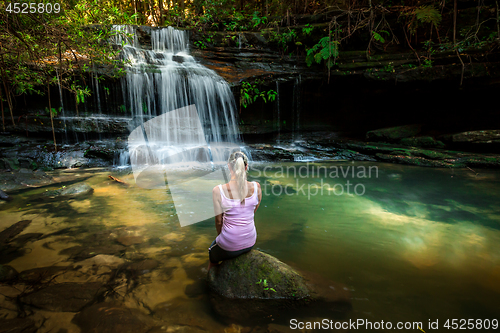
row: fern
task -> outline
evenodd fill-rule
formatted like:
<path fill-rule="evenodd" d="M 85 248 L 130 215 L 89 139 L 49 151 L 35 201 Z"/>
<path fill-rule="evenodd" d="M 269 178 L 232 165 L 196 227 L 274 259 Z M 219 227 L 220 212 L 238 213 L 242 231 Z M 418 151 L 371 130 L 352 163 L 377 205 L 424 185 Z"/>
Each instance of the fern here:
<path fill-rule="evenodd" d="M 430 23 L 436 27 L 441 23 L 442 17 L 439 11 L 435 7 L 431 5 L 426 5 L 428 6 L 423 6 L 414 10 L 412 14 L 417 19 L 412 21 L 409 25 L 410 33 L 414 34 L 418 26 L 426 23 Z"/>
<path fill-rule="evenodd" d="M 306 62 L 307 66 L 311 66 L 314 61 L 319 64 L 324 60 L 328 68 L 331 68 L 335 63 L 335 59 L 339 56 L 338 46 L 339 42 L 331 39 L 329 36 L 327 36 L 320 39 L 319 42 L 307 51 Z"/>
<path fill-rule="evenodd" d="M 431 23 L 435 25 L 435 26 L 439 25 L 442 19 L 442 17 L 439 11 L 431 5 L 427 5 L 429 6 L 423 6 L 415 10 L 414 14 L 415 12 L 416 17 L 420 22 L 425 23 Z"/>

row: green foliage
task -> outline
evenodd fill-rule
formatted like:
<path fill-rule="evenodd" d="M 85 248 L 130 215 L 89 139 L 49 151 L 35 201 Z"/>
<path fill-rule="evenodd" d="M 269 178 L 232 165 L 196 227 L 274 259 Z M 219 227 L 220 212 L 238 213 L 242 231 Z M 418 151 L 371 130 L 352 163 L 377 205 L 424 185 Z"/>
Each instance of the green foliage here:
<path fill-rule="evenodd" d="M 423 64 L 422 62 L 421 67 L 426 68 L 431 68 L 432 66 L 432 61 L 429 59 L 424 59 Z"/>
<path fill-rule="evenodd" d="M 288 45 L 292 42 L 297 39 L 297 32 L 293 29 L 289 29 L 289 30 L 285 32 L 279 33 L 275 31 L 271 31 L 269 37 L 269 41 L 273 42 L 278 44 L 278 45 L 284 53 L 288 51 Z M 296 41 L 295 45 L 301 45 L 301 43 Z"/>
<path fill-rule="evenodd" d="M 302 29 L 302 33 L 307 36 L 311 34 L 314 29 L 314 27 L 309 24 L 306 24 Z"/>
<path fill-rule="evenodd" d="M 339 54 L 338 48 L 339 42 L 333 39 L 329 36 L 321 38 L 319 42 L 309 49 L 307 50 L 306 63 L 310 67 L 314 61 L 318 64 L 325 60 L 326 67 L 331 68 L 335 64 L 335 60 Z"/>
<path fill-rule="evenodd" d="M 51 108 L 50 112 L 51 110 L 51 112 L 54 117 L 58 115 L 57 114 L 61 112 L 62 111 L 62 107 L 57 108 L 59 109 L 53 108 Z M 48 114 L 49 112 L 49 110 L 46 106 L 45 110 Z"/>
<path fill-rule="evenodd" d="M 381 43 L 385 43 L 385 39 L 382 36 L 382 35 L 375 31 L 372 31 L 372 35 L 375 40 Z M 385 33 L 389 36 L 390 35 L 388 31 L 384 30 L 381 30 L 380 33 Z"/>
<path fill-rule="evenodd" d="M 265 16 L 259 17 L 259 13 L 258 11 L 254 11 L 252 19 L 253 24 L 253 28 L 255 28 L 260 25 L 265 25 L 267 22 L 267 17 Z"/>
<path fill-rule="evenodd" d="M 70 90 L 74 92 L 76 97 L 76 102 L 77 104 L 84 103 L 85 99 L 85 96 L 90 96 L 91 94 L 90 89 L 87 87 L 83 88 L 75 83 L 72 83 Z"/>
<path fill-rule="evenodd" d="M 275 292 L 277 291 L 273 288 L 269 287 L 268 282 L 267 284 L 267 279 L 261 279 L 255 283 L 258 285 L 262 285 L 263 286 L 263 290 L 270 290 L 274 292 Z"/>
<path fill-rule="evenodd" d="M 425 5 L 427 6 L 422 6 L 414 10 L 410 15 L 412 15 L 412 19 L 408 27 L 411 33 L 415 34 L 417 28 L 422 25 L 426 23 L 433 24 L 436 28 L 441 22 L 442 18 L 441 14 L 438 9 L 437 9 L 432 5 Z"/>
<path fill-rule="evenodd" d="M 426 5 L 428 6 L 423 6 L 419 8 L 415 9 L 414 13 L 416 16 L 417 20 L 418 20 L 423 23 L 431 23 L 437 26 L 439 25 L 442 19 L 442 17 L 439 11 L 435 7 L 431 5 Z"/>
<path fill-rule="evenodd" d="M 240 91 L 240 104 L 245 108 L 251 104 L 257 101 L 260 97 L 265 103 L 269 102 L 273 102 L 276 98 L 277 92 L 273 90 L 263 91 L 259 90 L 256 84 L 252 84 L 248 82 L 243 82 Z"/>
<path fill-rule="evenodd" d="M 204 44 L 204 42 L 203 41 L 196 41 L 195 40 L 194 45 L 201 49 L 204 49 L 208 47 Z"/>

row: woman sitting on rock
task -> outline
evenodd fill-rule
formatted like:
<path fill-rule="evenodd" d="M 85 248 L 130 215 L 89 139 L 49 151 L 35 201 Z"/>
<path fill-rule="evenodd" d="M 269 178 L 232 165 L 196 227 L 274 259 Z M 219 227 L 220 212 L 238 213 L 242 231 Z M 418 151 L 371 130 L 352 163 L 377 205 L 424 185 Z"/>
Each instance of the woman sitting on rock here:
<path fill-rule="evenodd" d="M 254 213 L 258 209 L 262 196 L 261 188 L 259 182 L 248 182 L 246 178 L 246 173 L 248 169 L 248 157 L 242 152 L 238 151 L 231 154 L 228 161 L 228 166 L 231 173 L 231 180 L 226 184 L 214 187 L 213 192 L 213 199 L 215 214 L 215 224 L 218 235 L 209 248 L 209 256 L 210 262 L 207 270 L 216 265 L 221 261 L 236 257 L 251 250 L 255 243 L 257 236 L 254 221 Z"/>

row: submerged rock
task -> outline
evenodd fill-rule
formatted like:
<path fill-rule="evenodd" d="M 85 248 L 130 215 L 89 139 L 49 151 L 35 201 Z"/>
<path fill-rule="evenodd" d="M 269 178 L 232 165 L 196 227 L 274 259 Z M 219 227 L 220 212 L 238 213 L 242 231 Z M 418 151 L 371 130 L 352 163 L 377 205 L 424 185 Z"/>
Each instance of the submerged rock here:
<path fill-rule="evenodd" d="M 110 303 L 99 303 L 86 308 L 74 317 L 73 322 L 79 326 L 83 332 L 116 333 L 144 333 L 149 332 L 155 327 L 162 327 L 162 323 L 144 314 L 139 310 L 124 307 Z"/>
<path fill-rule="evenodd" d="M 18 274 L 16 270 L 10 266 L 6 265 L 0 265 L 0 282 L 8 282 L 13 280 L 16 279 L 16 278 Z"/>
<path fill-rule="evenodd" d="M 34 321 L 30 318 L 14 318 L 12 319 L 2 320 L 2 326 L 1 324 L 0 332 L 17 333 L 35 333 L 38 329 L 36 326 Z"/>
<path fill-rule="evenodd" d="M 13 200 L 13 198 L 8 195 L 8 194 L 1 190 L 0 191 L 0 200 L 9 201 Z"/>
<path fill-rule="evenodd" d="M 22 220 L 12 225 L 1 232 L 0 233 L 0 248 L 20 233 L 33 221 L 29 220 Z"/>
<path fill-rule="evenodd" d="M 77 183 L 79 184 L 74 184 L 69 186 L 65 186 L 59 189 L 51 191 L 47 191 L 44 195 L 52 197 L 61 196 L 66 196 L 73 197 L 89 195 L 93 193 L 94 189 L 89 185 L 85 183 Z"/>
<path fill-rule="evenodd" d="M 104 291 L 103 285 L 97 282 L 81 283 L 63 283 L 52 285 L 27 295 L 21 298 L 21 302 L 46 310 L 60 312 L 77 312 L 81 310 L 89 303 L 96 299 L 100 293 Z"/>

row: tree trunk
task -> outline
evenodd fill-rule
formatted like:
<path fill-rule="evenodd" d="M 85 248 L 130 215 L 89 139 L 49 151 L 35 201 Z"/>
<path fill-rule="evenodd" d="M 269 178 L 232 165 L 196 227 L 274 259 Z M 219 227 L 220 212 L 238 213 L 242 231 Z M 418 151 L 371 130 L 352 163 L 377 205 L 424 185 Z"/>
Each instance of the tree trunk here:
<path fill-rule="evenodd" d="M 158 2 L 159 6 L 159 17 L 160 15 L 159 21 L 159 25 L 162 26 L 164 25 L 163 10 L 163 0 L 159 0 Z"/>
<path fill-rule="evenodd" d="M 50 84 L 48 84 L 48 97 L 49 107 L 49 111 L 51 122 L 52 131 L 54 144 L 55 150 L 56 154 L 57 152 L 57 147 L 55 133 L 53 119 L 51 104 L 50 91 Z"/>

